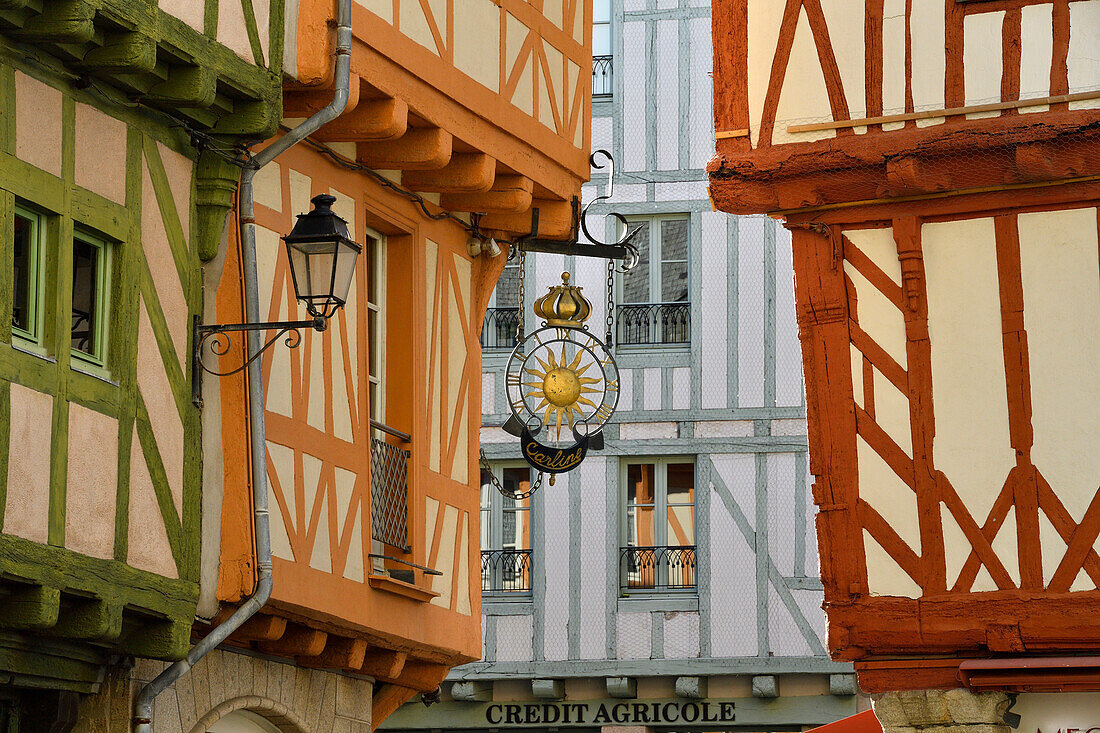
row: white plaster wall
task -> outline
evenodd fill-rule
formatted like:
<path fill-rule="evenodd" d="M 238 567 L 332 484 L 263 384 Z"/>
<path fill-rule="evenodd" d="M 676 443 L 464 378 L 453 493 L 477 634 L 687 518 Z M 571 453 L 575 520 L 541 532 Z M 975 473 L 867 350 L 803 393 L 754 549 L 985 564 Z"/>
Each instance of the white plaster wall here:
<path fill-rule="evenodd" d="M 645 74 L 650 62 L 647 57 L 646 26 L 643 22 L 624 22 L 622 26 L 623 45 L 625 49 L 629 49 L 632 63 L 616 66 L 616 73 L 621 71 L 622 81 L 622 93 L 621 97 L 624 123 L 622 159 L 621 164 L 624 171 L 634 171 L 643 170 L 646 166 L 645 135 L 645 120 L 652 114 L 649 110 L 651 103 L 646 92 Z"/>
<path fill-rule="evenodd" d="M 711 588 L 719 590 L 711 595 L 711 648 L 713 656 L 749 656 L 757 653 L 756 567 L 755 557 L 719 493 L 712 490 L 710 497 L 710 550 Z M 755 488 L 755 458 L 749 454 L 711 455 L 713 466 L 751 528 L 754 524 Z"/>
<path fill-rule="evenodd" d="M 571 582 L 569 556 L 571 543 L 577 539 L 570 536 L 569 511 L 568 502 L 564 500 L 567 478 L 559 478 L 556 487 L 545 486 L 541 489 L 543 513 L 541 519 L 546 539 L 541 554 L 544 559 L 545 589 L 543 598 L 544 624 L 544 658 L 548 660 L 564 660 L 568 658 L 569 588 Z"/>
<path fill-rule="evenodd" d="M 726 336 L 727 330 L 728 308 L 708 307 L 700 309 L 701 329 L 704 336 L 701 346 L 702 368 L 707 378 L 701 379 L 701 406 L 705 409 L 727 406 L 727 375 L 728 349 Z M 701 268 L 700 303 L 729 303 L 729 281 L 727 247 L 727 228 L 732 222 L 725 214 L 705 211 L 702 215 L 702 238 L 701 249 L 707 261 L 706 267 Z"/>
<path fill-rule="evenodd" d="M 608 459 L 590 455 L 580 467 L 581 535 L 579 539 L 581 548 L 580 579 L 580 617 L 584 622 L 579 623 L 579 654 L 582 659 L 606 659 L 606 625 L 603 621 L 607 612 L 607 566 L 616 562 L 616 558 L 607 556 L 607 534 L 619 531 L 615 525 L 608 526 L 606 503 Z M 548 541 L 555 541 L 552 533 L 547 533 Z"/>
<path fill-rule="evenodd" d="M 738 339 L 737 346 L 739 376 L 738 383 L 739 391 L 737 405 L 741 407 L 764 406 L 764 374 L 765 364 L 764 343 L 765 321 L 765 227 L 770 225 L 765 217 L 742 217 L 737 220 L 737 260 L 738 264 L 737 295 Z"/>
<path fill-rule="evenodd" d="M 650 613 L 646 612 L 618 612 L 616 616 L 617 646 L 617 659 L 647 659 L 651 657 L 652 621 Z"/>

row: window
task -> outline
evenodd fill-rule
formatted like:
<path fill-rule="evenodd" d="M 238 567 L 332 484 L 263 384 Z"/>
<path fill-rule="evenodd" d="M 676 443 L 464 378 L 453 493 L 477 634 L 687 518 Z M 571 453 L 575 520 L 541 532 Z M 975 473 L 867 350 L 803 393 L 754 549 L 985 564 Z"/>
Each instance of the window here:
<path fill-rule="evenodd" d="M 610 0 L 594 0 L 593 33 L 593 96 L 604 96 L 613 94 L 613 87 L 611 37 L 611 25 Z"/>
<path fill-rule="evenodd" d="M 42 292 L 40 284 L 44 275 L 41 263 L 42 249 L 40 242 L 42 227 L 41 216 L 17 206 L 14 219 L 13 248 L 14 252 L 12 326 L 14 336 L 38 344 L 41 340 L 41 315 L 40 296 Z"/>
<path fill-rule="evenodd" d="M 494 465 L 491 474 L 482 469 L 481 482 L 481 547 L 482 589 L 484 593 L 530 594 L 531 547 L 530 498 L 515 498 L 502 494 L 493 484 L 494 477 L 507 491 L 514 494 L 525 494 L 530 487 L 531 469 L 524 465 Z"/>
<path fill-rule="evenodd" d="M 695 481 L 693 461 L 677 458 L 628 463 L 623 468 L 624 497 L 623 530 L 624 545 L 620 551 L 620 580 L 622 594 L 658 590 L 693 590 L 695 586 Z"/>
<path fill-rule="evenodd" d="M 381 423 L 385 423 L 385 392 L 383 381 L 385 370 L 385 315 L 384 311 L 385 295 L 385 241 L 383 235 L 368 228 L 365 239 L 367 290 L 366 298 L 367 314 L 368 360 L 368 395 L 370 418 Z"/>
<path fill-rule="evenodd" d="M 490 300 L 481 337 L 482 348 L 489 350 L 511 350 L 516 344 L 516 330 L 522 310 L 522 305 L 519 301 L 520 279 L 520 270 L 518 260 L 506 264 Z"/>
<path fill-rule="evenodd" d="M 73 238 L 72 287 L 71 298 L 72 308 L 70 342 L 73 356 L 100 366 L 104 366 L 106 357 L 107 327 L 109 316 L 109 289 L 110 249 L 106 242 L 86 233 L 77 231 Z"/>
<path fill-rule="evenodd" d="M 641 227 L 632 241 L 639 248 L 639 263 L 621 276 L 618 315 L 619 345 L 663 344 L 684 345 L 690 343 L 689 260 L 689 221 L 684 216 L 660 216 L 629 223 L 630 228 Z"/>

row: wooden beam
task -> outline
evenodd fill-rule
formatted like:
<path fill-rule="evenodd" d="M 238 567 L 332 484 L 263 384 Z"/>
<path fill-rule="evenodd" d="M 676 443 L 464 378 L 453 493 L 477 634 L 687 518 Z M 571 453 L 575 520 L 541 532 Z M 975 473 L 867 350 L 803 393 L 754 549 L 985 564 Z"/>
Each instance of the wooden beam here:
<path fill-rule="evenodd" d="M 80 44 L 90 41 L 95 35 L 93 20 L 95 15 L 95 7 L 87 0 L 56 0 L 45 5 L 42 13 L 29 18 L 22 28 L 12 29 L 11 34 L 25 41 L 38 42 Z"/>
<path fill-rule="evenodd" d="M 77 639 L 114 640 L 119 638 L 122 632 L 123 614 L 123 606 L 118 603 L 110 603 L 101 599 L 83 599 L 63 608 L 59 616 L 58 621 L 51 631 L 52 635 Z"/>
<path fill-rule="evenodd" d="M 357 161 L 361 164 L 375 169 L 404 170 L 430 170 L 442 168 L 451 160 L 453 138 L 451 134 L 440 128 L 409 128 L 404 135 L 397 139 L 385 141 L 361 142 L 357 144 Z"/>
<path fill-rule="evenodd" d="M 445 209 L 453 211 L 486 213 L 490 212 L 513 213 L 527 212 L 531 207 L 533 200 L 533 181 L 527 177 L 516 175 L 496 176 L 493 188 L 483 193 L 444 194 L 440 203 Z"/>
<path fill-rule="evenodd" d="M 30 585 L 16 590 L 6 597 L 0 607 L 0 627 L 31 630 L 43 630 L 52 628 L 58 621 L 60 606 L 60 589 L 38 585 Z"/>
<path fill-rule="evenodd" d="M 570 202 L 557 200 L 534 199 L 531 208 L 539 208 L 538 229 L 538 237 L 545 239 L 566 239 L 571 235 L 573 223 L 573 210 Z M 485 230 L 497 230 L 511 234 L 526 234 L 531 231 L 532 217 L 530 211 L 520 213 L 491 213 L 481 219 L 481 228 Z"/>
<path fill-rule="evenodd" d="M 312 136 L 316 140 L 332 142 L 355 142 L 398 138 L 406 133 L 408 126 L 408 105 L 403 99 L 392 98 L 361 100 L 355 110 L 340 117 L 324 126 Z"/>
<path fill-rule="evenodd" d="M 274 655 L 288 657 L 302 656 L 307 657 L 320 655 L 325 648 L 328 636 L 326 632 L 295 624 L 289 624 L 284 634 L 277 639 L 258 641 L 256 645 L 259 650 Z"/>
<path fill-rule="evenodd" d="M 355 638 L 334 636 L 330 636 L 322 652 L 316 656 L 297 656 L 296 661 L 300 666 L 314 668 L 339 669 L 350 671 L 359 671 L 363 665 L 368 646 L 366 640 Z"/>
<path fill-rule="evenodd" d="M 243 643 L 253 641 L 278 639 L 285 633 L 287 626 L 286 619 L 279 617 L 261 614 L 251 617 L 229 637 L 232 642 Z M 217 615 L 212 623 L 211 629 L 225 620 L 237 609 L 230 607 Z"/>
<path fill-rule="evenodd" d="M 443 168 L 432 171 L 406 171 L 402 177 L 402 185 L 415 191 L 445 193 L 470 193 L 487 192 L 492 188 L 495 180 L 495 171 L 496 161 L 489 156 L 481 153 L 458 153 L 453 155 L 449 163 Z"/>
<path fill-rule="evenodd" d="M 107 72 L 135 73 L 150 72 L 155 69 L 157 58 L 157 50 L 156 41 L 149 35 L 139 32 L 128 31 L 109 35 L 104 46 L 91 49 L 84 56 L 81 62 L 75 65 L 79 68 Z"/>
<path fill-rule="evenodd" d="M 372 726 L 370 730 L 374 731 L 388 717 L 416 694 L 413 689 L 392 685 L 383 685 L 372 695 L 372 708 L 371 712 Z"/>
<path fill-rule="evenodd" d="M 116 647 L 125 654 L 169 661 L 181 659 L 185 656 L 190 646 L 192 624 L 189 620 L 141 621 L 126 624 Z"/>
<path fill-rule="evenodd" d="M 332 87 L 319 89 L 313 88 L 300 90 L 288 89 L 284 90 L 283 105 L 283 118 L 309 117 L 332 102 L 334 91 Z M 346 115 L 355 110 L 359 103 L 360 97 L 360 78 L 353 75 L 349 88 L 347 104 L 342 115 Z"/>
<path fill-rule="evenodd" d="M 147 101 L 157 104 L 196 108 L 208 108 L 215 102 L 217 75 L 212 69 L 202 66 L 176 66 L 170 68 L 167 79 L 151 87 L 142 97 Z"/>
<path fill-rule="evenodd" d="M 407 656 L 405 652 L 375 647 L 371 647 L 367 651 L 359 670 L 361 674 L 378 679 L 394 679 L 398 678 L 407 660 Z"/>
<path fill-rule="evenodd" d="M 429 692 L 435 690 L 446 676 L 450 669 L 449 665 L 412 660 L 406 662 L 398 677 L 391 677 L 375 676 L 377 681 L 389 684 L 394 684 L 420 692 Z"/>

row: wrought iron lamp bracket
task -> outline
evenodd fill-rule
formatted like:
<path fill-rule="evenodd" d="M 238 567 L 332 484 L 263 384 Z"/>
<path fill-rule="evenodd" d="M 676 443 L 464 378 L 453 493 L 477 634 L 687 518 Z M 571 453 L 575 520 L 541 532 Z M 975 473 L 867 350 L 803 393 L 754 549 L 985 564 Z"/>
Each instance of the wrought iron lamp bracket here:
<path fill-rule="evenodd" d="M 310 328 L 323 333 L 327 328 L 327 318 L 319 315 L 307 320 L 266 322 L 235 324 L 201 324 L 199 316 L 193 316 L 193 335 L 192 402 L 197 406 L 202 407 L 202 386 L 201 371 L 220 377 L 233 375 L 243 371 L 281 338 L 285 336 L 284 343 L 288 348 L 296 348 L 302 341 L 300 329 Z M 209 340 L 209 349 L 214 355 L 219 357 L 228 353 L 230 346 L 229 332 L 276 331 L 255 353 L 247 357 L 241 365 L 228 371 L 218 371 L 207 366 L 203 359 L 204 350 Z"/>

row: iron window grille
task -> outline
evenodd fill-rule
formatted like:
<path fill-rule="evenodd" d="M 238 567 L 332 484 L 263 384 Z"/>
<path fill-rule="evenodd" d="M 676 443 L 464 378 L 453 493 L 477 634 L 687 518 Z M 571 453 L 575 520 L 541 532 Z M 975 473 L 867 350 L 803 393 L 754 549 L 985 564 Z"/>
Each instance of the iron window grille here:
<path fill-rule="evenodd" d="M 613 55 L 601 55 L 593 57 L 592 82 L 592 93 L 593 97 L 609 96 L 613 94 Z"/>
<path fill-rule="evenodd" d="M 623 594 L 641 590 L 687 590 L 696 588 L 696 546 L 644 546 L 620 548 L 620 567 L 621 589 Z"/>
<path fill-rule="evenodd" d="M 618 344 L 625 345 L 661 344 L 668 345 L 685 345 L 690 343 L 691 321 L 691 302 L 679 302 L 677 303 L 656 303 L 628 304 L 618 306 Z"/>
<path fill-rule="evenodd" d="M 517 343 L 516 338 L 516 331 L 521 314 L 520 307 L 494 307 L 487 310 L 480 341 L 482 348 L 489 350 L 512 350 Z"/>
<path fill-rule="evenodd" d="M 370 462 L 372 539 L 400 549 L 406 553 L 411 550 L 408 540 L 408 467 L 409 451 L 372 436 Z M 372 427 L 408 441 L 408 436 L 372 420 Z"/>
<path fill-rule="evenodd" d="M 531 550 L 517 549 L 504 549 L 500 550 L 481 550 L 482 591 L 488 593 L 506 593 L 525 594 L 531 591 L 530 583 L 532 555 Z"/>

